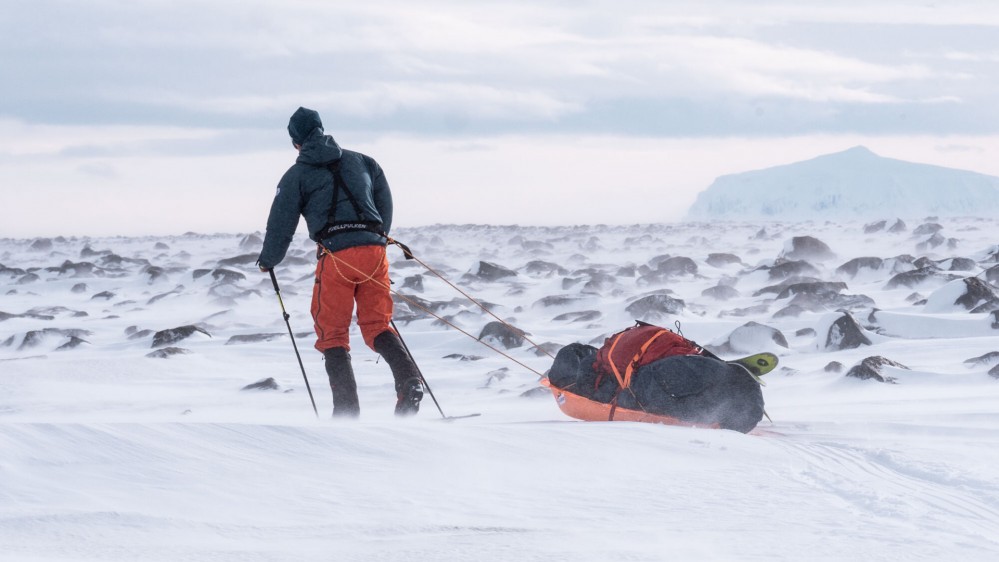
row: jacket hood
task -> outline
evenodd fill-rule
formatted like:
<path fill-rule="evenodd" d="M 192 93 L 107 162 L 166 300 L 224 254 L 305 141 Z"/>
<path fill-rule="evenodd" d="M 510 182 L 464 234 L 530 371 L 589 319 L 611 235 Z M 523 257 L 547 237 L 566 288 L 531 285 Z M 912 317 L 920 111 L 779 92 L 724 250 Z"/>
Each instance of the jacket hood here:
<path fill-rule="evenodd" d="M 291 117 L 288 126 L 288 131 L 294 145 L 302 145 L 305 141 L 316 128 L 319 128 L 321 133 L 323 126 L 319 114 L 314 110 L 302 107 L 299 107 Z"/>
<path fill-rule="evenodd" d="M 325 166 L 339 159 L 342 155 L 342 150 L 331 135 L 324 135 L 322 128 L 317 128 L 304 140 L 301 150 L 296 162 L 303 164 Z"/>

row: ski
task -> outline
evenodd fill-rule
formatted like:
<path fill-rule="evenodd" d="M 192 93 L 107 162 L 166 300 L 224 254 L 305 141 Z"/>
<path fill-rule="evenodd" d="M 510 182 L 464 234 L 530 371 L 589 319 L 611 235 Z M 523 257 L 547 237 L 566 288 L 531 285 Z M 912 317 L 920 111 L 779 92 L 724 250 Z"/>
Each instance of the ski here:
<path fill-rule="evenodd" d="M 437 418 L 441 421 L 454 421 L 452 420 L 471 418 L 481 416 L 481 413 L 473 413 L 469 414 L 460 415 L 452 416 L 446 416 L 442 418 Z"/>
<path fill-rule="evenodd" d="M 755 375 L 759 377 L 768 373 L 774 369 L 779 361 L 778 357 L 774 354 L 770 353 L 759 353 L 741 358 L 728 361 L 727 362 L 741 365 L 745 367 Z"/>

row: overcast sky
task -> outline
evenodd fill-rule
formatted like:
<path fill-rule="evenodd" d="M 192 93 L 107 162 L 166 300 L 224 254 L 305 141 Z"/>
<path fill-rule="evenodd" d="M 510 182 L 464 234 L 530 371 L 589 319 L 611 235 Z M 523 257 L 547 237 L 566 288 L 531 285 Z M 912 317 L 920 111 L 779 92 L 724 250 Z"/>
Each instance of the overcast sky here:
<path fill-rule="evenodd" d="M 697 195 L 719 175 L 787 163 L 863 144 L 882 155 L 999 175 L 999 1 L 805 1 L 387 1 L 254 0 L 199 2 L 184 0 L 5 1 L 0 22 L 0 237 L 262 231 L 277 181 L 296 157 L 286 134 L 287 119 L 300 104 L 318 110 L 329 132 L 345 147 L 367 153 L 382 163 L 393 190 L 400 227 L 440 223 L 548 224 L 665 222 L 679 220 Z"/>

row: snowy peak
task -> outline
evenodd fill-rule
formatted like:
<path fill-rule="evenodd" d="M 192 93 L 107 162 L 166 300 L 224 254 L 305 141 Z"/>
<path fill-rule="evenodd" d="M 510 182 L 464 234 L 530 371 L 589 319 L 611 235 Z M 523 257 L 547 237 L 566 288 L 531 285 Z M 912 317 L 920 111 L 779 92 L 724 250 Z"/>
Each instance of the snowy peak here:
<path fill-rule="evenodd" d="M 791 164 L 719 177 L 697 199 L 686 217 L 693 220 L 713 218 L 743 219 L 804 220 L 812 218 L 863 218 L 886 216 L 964 215 L 975 216 L 991 215 L 999 210 L 999 178 L 973 172 L 882 157 L 862 145 L 847 150 Z"/>

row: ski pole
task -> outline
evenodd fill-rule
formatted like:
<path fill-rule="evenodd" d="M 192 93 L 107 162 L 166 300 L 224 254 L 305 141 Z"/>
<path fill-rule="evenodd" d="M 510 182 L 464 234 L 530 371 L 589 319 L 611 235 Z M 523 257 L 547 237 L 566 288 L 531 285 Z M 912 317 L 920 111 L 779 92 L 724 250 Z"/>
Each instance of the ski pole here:
<path fill-rule="evenodd" d="M 280 291 L 276 276 L 273 269 L 268 269 L 276 295 L 278 299 L 284 320 L 288 329 L 289 334 L 305 383 L 313 409 L 318 420 L 318 412 L 304 367 L 289 320 L 290 316 L 286 311 Z"/>
<path fill-rule="evenodd" d="M 393 318 L 390 322 L 397 335 L 398 335 L 403 347 L 413 363 L 422 382 L 428 393 L 431 397 L 434 403 L 443 419 L 449 419 L 442 410 L 426 379 L 418 365 L 416 363 L 406 343 L 398 329 Z"/>

